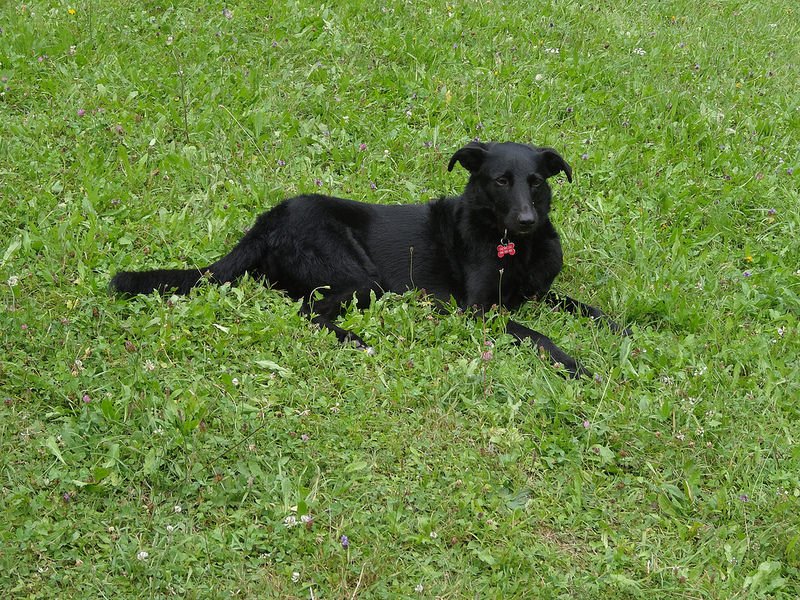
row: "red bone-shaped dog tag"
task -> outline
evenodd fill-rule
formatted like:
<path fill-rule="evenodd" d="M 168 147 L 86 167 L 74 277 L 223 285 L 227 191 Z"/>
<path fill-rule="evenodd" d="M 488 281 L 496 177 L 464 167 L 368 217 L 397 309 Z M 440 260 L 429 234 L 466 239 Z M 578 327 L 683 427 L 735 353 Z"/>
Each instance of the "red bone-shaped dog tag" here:
<path fill-rule="evenodd" d="M 501 243 L 501 244 L 497 246 L 497 254 L 498 258 L 502 258 L 507 255 L 512 256 L 516 254 L 515 246 L 516 245 L 512 242 Z"/>

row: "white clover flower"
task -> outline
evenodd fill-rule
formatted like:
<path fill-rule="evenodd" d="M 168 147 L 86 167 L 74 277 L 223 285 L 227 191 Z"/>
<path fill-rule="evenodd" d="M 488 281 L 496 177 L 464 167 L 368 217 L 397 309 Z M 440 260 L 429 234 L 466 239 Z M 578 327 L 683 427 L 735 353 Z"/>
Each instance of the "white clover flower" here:
<path fill-rule="evenodd" d="M 295 572 L 292 573 L 291 579 L 293 583 L 295 583 L 299 582 L 300 578 L 300 573 L 295 571 Z"/>
<path fill-rule="evenodd" d="M 182 512 L 182 507 L 179 505 L 175 505 L 173 509 L 174 513 L 179 514 Z"/>
<path fill-rule="evenodd" d="M 297 520 L 295 516 L 291 515 L 289 515 L 283 520 L 284 524 L 287 528 L 291 528 L 297 525 Z"/>
<path fill-rule="evenodd" d="M 19 277 L 15 275 L 11 275 L 7 281 L 7 284 L 11 287 L 15 287 L 19 282 Z"/>
<path fill-rule="evenodd" d="M 146 551 L 141 551 L 137 553 L 136 558 L 141 561 L 145 560 L 149 557 L 149 553 Z"/>

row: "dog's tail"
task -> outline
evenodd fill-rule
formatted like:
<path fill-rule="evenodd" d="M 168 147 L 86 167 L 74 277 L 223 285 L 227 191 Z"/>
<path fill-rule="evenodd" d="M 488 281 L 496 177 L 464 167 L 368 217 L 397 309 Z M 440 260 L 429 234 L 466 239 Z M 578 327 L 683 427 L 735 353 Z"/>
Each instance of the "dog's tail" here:
<path fill-rule="evenodd" d="M 169 292 L 184 295 L 203 280 L 207 280 L 220 285 L 225 283 L 234 281 L 263 261 L 266 244 L 263 237 L 256 234 L 251 229 L 233 249 L 229 254 L 207 267 L 190 269 L 161 269 L 145 271 L 123 271 L 116 274 L 110 282 L 111 290 L 124 295 L 148 294 L 154 291 L 164 294 Z"/>
<path fill-rule="evenodd" d="M 161 269 L 146 271 L 123 271 L 116 274 L 110 282 L 110 287 L 113 291 L 125 295 L 148 294 L 154 291 L 164 294 L 170 292 L 185 295 L 204 278 L 204 274 L 210 272 L 210 266 L 203 269 Z"/>

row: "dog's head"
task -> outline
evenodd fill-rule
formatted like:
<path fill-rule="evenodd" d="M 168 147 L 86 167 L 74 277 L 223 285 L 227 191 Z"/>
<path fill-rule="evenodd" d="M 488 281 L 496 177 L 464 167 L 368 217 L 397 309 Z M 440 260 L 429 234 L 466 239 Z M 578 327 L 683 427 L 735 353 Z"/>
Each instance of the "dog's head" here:
<path fill-rule="evenodd" d="M 559 172 L 565 172 L 568 181 L 572 182 L 572 168 L 553 148 L 532 146 L 514 143 L 488 143 L 472 142 L 456 152 L 450 160 L 447 170 L 451 171 L 457 161 L 471 173 L 465 194 L 482 209 L 491 208 L 497 220 L 497 226 L 501 233 L 506 229 L 511 235 L 524 236 L 532 234 L 542 223 L 546 222 L 551 200 L 551 190 L 546 180 Z"/>

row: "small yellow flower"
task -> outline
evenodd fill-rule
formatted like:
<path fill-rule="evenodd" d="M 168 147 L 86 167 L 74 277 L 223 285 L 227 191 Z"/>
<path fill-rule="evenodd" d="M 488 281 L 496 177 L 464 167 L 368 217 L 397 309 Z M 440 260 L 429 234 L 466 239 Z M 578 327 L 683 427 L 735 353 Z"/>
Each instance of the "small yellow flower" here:
<path fill-rule="evenodd" d="M 76 14 L 76 10 L 73 8 L 68 8 L 68 12 L 70 15 L 74 15 Z"/>
<path fill-rule="evenodd" d="M 745 260 L 746 262 L 751 263 L 753 262 L 753 258 L 751 255 L 747 255 L 745 258 Z"/>

